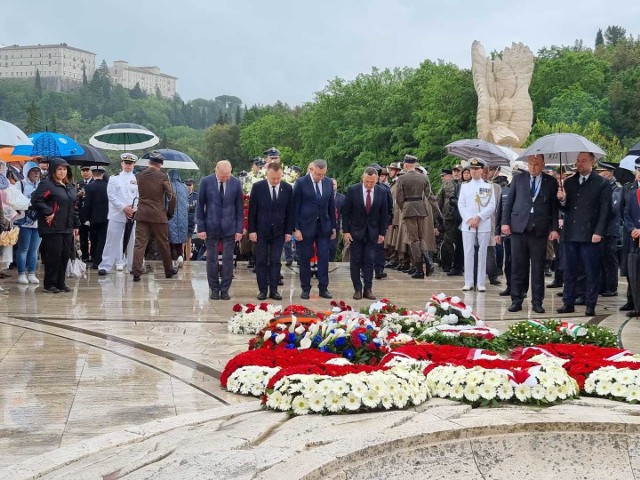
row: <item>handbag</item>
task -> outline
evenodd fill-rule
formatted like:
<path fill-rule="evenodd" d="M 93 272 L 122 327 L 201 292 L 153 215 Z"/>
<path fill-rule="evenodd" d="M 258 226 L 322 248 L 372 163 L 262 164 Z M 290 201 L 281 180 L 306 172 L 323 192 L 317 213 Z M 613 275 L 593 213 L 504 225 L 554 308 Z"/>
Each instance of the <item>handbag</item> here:
<path fill-rule="evenodd" d="M 19 226 L 15 226 L 9 230 L 0 232 L 0 246 L 4 247 L 11 246 L 15 245 L 17 243 L 19 235 Z"/>
<path fill-rule="evenodd" d="M 69 259 L 66 269 L 66 278 L 86 278 L 86 264 L 82 260 L 78 258 Z"/>

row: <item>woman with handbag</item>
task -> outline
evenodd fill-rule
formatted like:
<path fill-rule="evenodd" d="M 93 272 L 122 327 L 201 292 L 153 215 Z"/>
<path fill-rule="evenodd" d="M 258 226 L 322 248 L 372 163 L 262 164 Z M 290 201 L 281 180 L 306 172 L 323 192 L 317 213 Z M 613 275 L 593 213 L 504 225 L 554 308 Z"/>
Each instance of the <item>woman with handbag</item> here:
<path fill-rule="evenodd" d="M 37 213 L 39 232 L 42 238 L 42 246 L 41 250 L 45 273 L 44 278 L 44 291 L 50 293 L 69 292 L 70 288 L 65 285 L 65 276 L 67 264 L 72 255 L 74 244 L 74 236 L 78 234 L 79 220 L 75 206 L 77 195 L 75 187 L 70 181 L 68 174 L 69 166 L 64 159 L 53 157 L 49 163 L 48 178 L 42 180 L 31 196 L 32 207 Z"/>
<path fill-rule="evenodd" d="M 41 239 L 38 230 L 37 212 L 33 208 L 29 208 L 25 213 L 24 217 L 15 222 L 20 228 L 17 245 L 16 262 L 18 273 L 18 284 L 39 284 L 39 280 L 36 276 L 37 258 Z M 22 192 L 27 198 L 31 198 L 32 193 L 35 191 L 40 182 L 40 169 L 37 163 L 30 161 L 24 165 L 23 170 L 24 179 L 20 183 Z"/>

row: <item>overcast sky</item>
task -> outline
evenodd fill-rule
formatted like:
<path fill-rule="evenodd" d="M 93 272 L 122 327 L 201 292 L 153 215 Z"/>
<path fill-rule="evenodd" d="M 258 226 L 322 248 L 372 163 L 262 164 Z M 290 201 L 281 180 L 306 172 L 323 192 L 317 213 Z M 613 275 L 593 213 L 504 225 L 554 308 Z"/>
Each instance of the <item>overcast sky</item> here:
<path fill-rule="evenodd" d="M 470 47 L 474 40 L 480 40 L 488 53 L 519 41 L 527 45 L 535 52 L 542 46 L 573 44 L 577 38 L 592 48 L 597 29 L 618 24 L 635 36 L 640 35 L 640 2 L 636 0 L 542 0 L 527 2 L 504 2 L 480 0 L 315 0 L 177 0 L 1 0 L 0 45 L 63 43 L 96 53 L 98 65 L 104 58 L 110 66 L 115 60 L 125 60 L 134 66 L 157 66 L 164 72 L 178 77 L 178 91 L 183 99 L 212 98 L 222 94 L 239 96 L 246 104 L 272 104 L 278 100 L 294 105 L 308 101 L 334 77 L 350 79 L 375 67 L 417 67 L 422 61 L 442 59 L 466 67 L 470 67 Z"/>

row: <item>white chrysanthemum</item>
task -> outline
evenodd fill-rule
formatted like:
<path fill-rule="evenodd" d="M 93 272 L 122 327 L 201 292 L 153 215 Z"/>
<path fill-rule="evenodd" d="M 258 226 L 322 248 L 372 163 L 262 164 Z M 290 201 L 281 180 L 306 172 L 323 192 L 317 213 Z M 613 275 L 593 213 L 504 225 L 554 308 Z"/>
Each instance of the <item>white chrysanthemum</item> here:
<path fill-rule="evenodd" d="M 531 397 L 536 400 L 543 400 L 546 394 L 546 390 L 544 386 L 540 384 L 538 384 L 531 387 Z"/>
<path fill-rule="evenodd" d="M 501 383 L 497 388 L 497 395 L 500 400 L 507 400 L 511 399 L 514 393 L 513 387 L 508 383 Z"/>
<path fill-rule="evenodd" d="M 495 371 L 489 370 L 488 369 L 484 375 L 483 383 L 486 385 L 493 387 L 497 387 L 498 385 L 502 383 L 502 381 L 503 375 Z"/>
<path fill-rule="evenodd" d="M 380 397 L 380 400 L 383 408 L 388 410 L 394 407 L 394 400 L 393 402 L 394 397 L 393 396 L 389 394 L 385 394 Z"/>
<path fill-rule="evenodd" d="M 628 387 L 627 391 L 627 395 L 625 399 L 626 401 L 630 402 L 634 402 L 640 401 L 640 386 L 636 385 L 633 385 Z"/>
<path fill-rule="evenodd" d="M 328 379 L 321 381 L 318 385 L 317 392 L 323 394 L 327 395 L 332 392 L 334 391 L 334 383 L 333 379 Z"/>
<path fill-rule="evenodd" d="M 361 398 L 362 404 L 369 408 L 376 408 L 380 401 L 380 397 L 375 390 L 369 389 L 363 397 Z"/>
<path fill-rule="evenodd" d="M 480 388 L 480 395 L 481 395 L 483 399 L 488 400 L 494 399 L 496 396 L 496 389 L 494 386 L 486 384 L 481 385 Z"/>
<path fill-rule="evenodd" d="M 283 397 L 282 393 L 276 390 L 269 395 L 268 394 L 266 405 L 267 407 L 272 409 L 281 410 L 282 398 Z"/>
<path fill-rule="evenodd" d="M 545 401 L 551 403 L 555 402 L 558 398 L 558 391 L 556 387 L 554 387 L 547 389 L 545 396 Z"/>
<path fill-rule="evenodd" d="M 464 395 L 464 389 L 461 384 L 456 384 L 451 387 L 450 392 L 450 396 L 452 399 L 461 400 Z"/>
<path fill-rule="evenodd" d="M 611 391 L 611 383 L 607 381 L 598 381 L 597 385 L 595 390 L 597 395 L 602 396 L 606 396 L 610 395 Z"/>
<path fill-rule="evenodd" d="M 480 371 L 476 370 L 470 370 L 468 374 L 466 376 L 466 381 L 467 385 L 477 385 L 482 381 L 483 377 L 482 373 Z"/>
<path fill-rule="evenodd" d="M 464 395 L 467 400 L 473 402 L 478 401 L 480 398 L 480 390 L 478 386 L 474 384 L 470 384 L 465 387 L 464 391 Z"/>
<path fill-rule="evenodd" d="M 340 411 L 343 407 L 343 397 L 335 392 L 329 394 L 325 399 L 326 406 L 329 411 L 335 413 Z"/>
<path fill-rule="evenodd" d="M 518 400 L 522 402 L 526 402 L 529 399 L 531 391 L 530 387 L 524 384 L 519 384 L 515 387 L 514 391 L 515 395 Z"/>
<path fill-rule="evenodd" d="M 564 400 L 569 397 L 572 393 L 571 389 L 569 385 L 565 383 L 560 385 L 556 387 L 557 394 L 559 399 Z"/>
<path fill-rule="evenodd" d="M 383 379 L 375 378 L 371 378 L 368 383 L 369 383 L 369 389 L 372 390 L 376 391 L 378 395 L 384 395 L 388 394 L 388 389 L 386 385 L 386 383 Z"/>
<path fill-rule="evenodd" d="M 344 397 L 344 407 L 346 410 L 353 411 L 357 411 L 361 406 L 361 398 L 355 395 L 351 392 Z"/>
<path fill-rule="evenodd" d="M 316 412 L 322 412 L 325 408 L 325 398 L 322 394 L 316 393 L 312 393 L 314 394 L 307 395 L 309 402 L 309 407 L 311 411 Z"/>
<path fill-rule="evenodd" d="M 305 415 L 309 413 L 309 401 L 302 395 L 297 395 L 291 403 L 292 410 L 295 415 Z"/>
<path fill-rule="evenodd" d="M 616 382 L 612 384 L 611 391 L 611 395 L 615 396 L 616 397 L 626 397 L 627 395 L 628 387 L 620 382 Z"/>
<path fill-rule="evenodd" d="M 589 376 L 586 380 L 584 386 L 584 388 L 585 392 L 590 394 L 594 392 L 596 387 L 596 381 L 594 377 L 593 376 Z"/>

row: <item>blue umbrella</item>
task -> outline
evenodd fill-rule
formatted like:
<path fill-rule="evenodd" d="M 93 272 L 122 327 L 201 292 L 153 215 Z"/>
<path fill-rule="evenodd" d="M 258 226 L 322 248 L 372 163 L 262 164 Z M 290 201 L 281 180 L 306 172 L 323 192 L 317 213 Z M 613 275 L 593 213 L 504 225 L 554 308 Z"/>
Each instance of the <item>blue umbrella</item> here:
<path fill-rule="evenodd" d="M 153 151 L 161 154 L 164 157 L 163 168 L 168 169 L 176 169 L 199 170 L 199 168 L 195 162 L 185 153 L 171 149 L 159 149 Z M 136 163 L 137 166 L 147 166 L 149 157 L 152 152 L 146 152 Z"/>
<path fill-rule="evenodd" d="M 33 146 L 27 145 L 19 145 L 14 148 L 13 155 L 19 155 L 50 157 L 66 157 L 76 155 L 80 155 L 84 153 L 84 149 L 76 141 L 69 137 L 55 132 L 41 132 L 28 135 L 33 142 Z"/>

